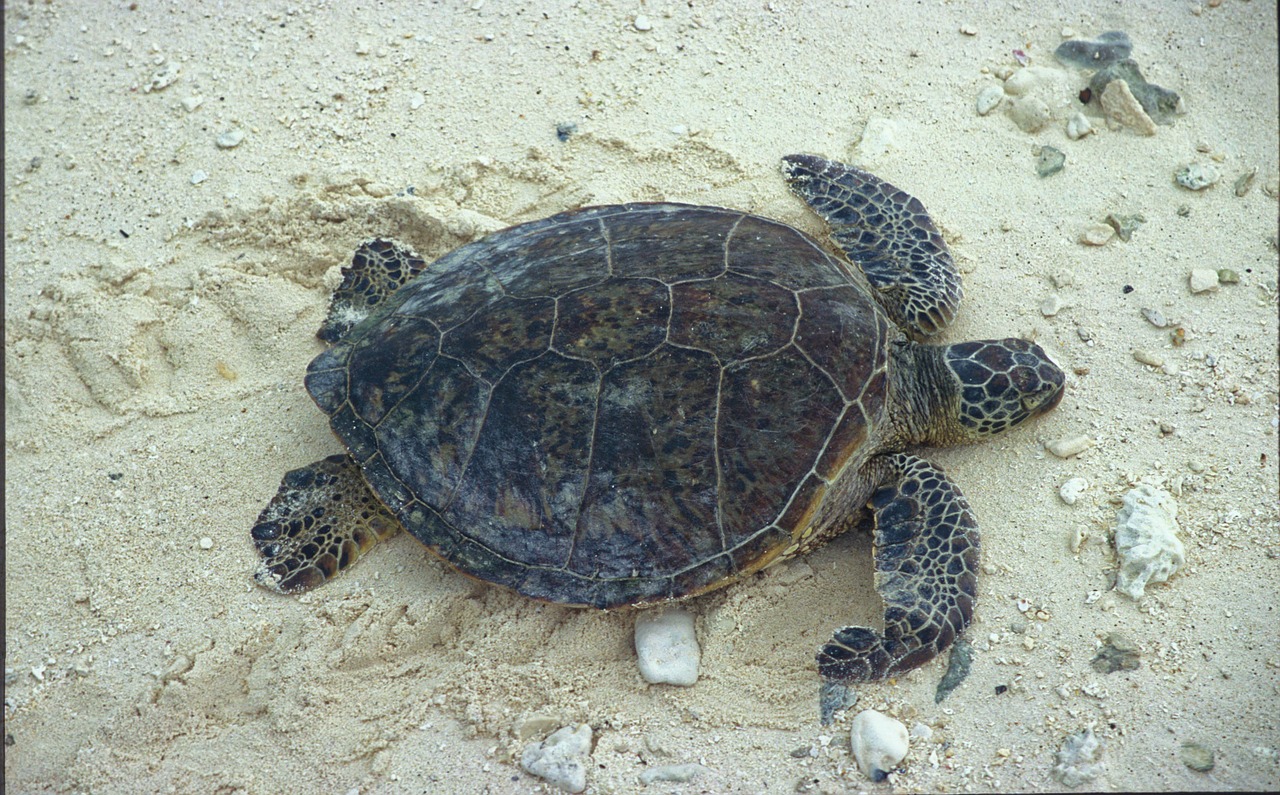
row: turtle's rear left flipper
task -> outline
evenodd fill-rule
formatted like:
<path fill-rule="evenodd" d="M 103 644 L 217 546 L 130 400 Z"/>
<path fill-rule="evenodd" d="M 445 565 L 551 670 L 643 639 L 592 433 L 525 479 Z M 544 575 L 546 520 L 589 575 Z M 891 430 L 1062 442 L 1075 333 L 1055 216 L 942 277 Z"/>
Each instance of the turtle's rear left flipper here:
<path fill-rule="evenodd" d="M 851 683 L 877 680 L 915 668 L 945 650 L 970 625 L 975 601 L 979 546 L 977 526 L 969 506 L 957 487 L 938 467 L 918 457 L 899 453 L 873 459 L 879 485 L 872 495 L 869 506 L 874 522 L 875 587 L 885 602 L 883 635 L 867 627 L 843 627 L 817 653 L 818 666 L 824 682 Z"/>
<path fill-rule="evenodd" d="M 311 589 L 325 582 L 347 568 L 379 542 L 392 536 L 401 526 L 369 489 L 353 459 L 344 454 L 329 457 L 286 473 L 276 495 L 261 513 L 250 532 L 263 561 L 254 576 L 259 585 L 281 593 L 294 593 Z"/>

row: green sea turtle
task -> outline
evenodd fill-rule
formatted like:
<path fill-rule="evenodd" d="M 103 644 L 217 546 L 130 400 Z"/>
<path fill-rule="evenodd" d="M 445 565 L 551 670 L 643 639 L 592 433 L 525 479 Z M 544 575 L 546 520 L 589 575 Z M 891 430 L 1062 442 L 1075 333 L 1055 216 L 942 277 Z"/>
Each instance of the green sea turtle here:
<path fill-rule="evenodd" d="M 806 155 L 786 156 L 782 170 L 792 190 L 828 223 L 836 254 L 794 227 L 736 210 L 662 202 L 586 207 L 500 231 L 455 250 L 429 266 L 400 244 L 375 239 L 357 250 L 319 337 L 334 344 L 310 363 L 304 384 L 349 452 L 289 472 L 251 531 L 262 559 L 257 582 L 280 592 L 304 591 L 330 579 L 401 526 L 461 572 L 545 601 L 601 608 L 657 603 L 704 593 L 815 547 L 866 518 L 875 543 L 873 581 L 885 604 L 884 631 L 845 626 L 816 655 L 826 684 L 874 680 L 913 668 L 943 651 L 971 622 L 980 544 L 976 522 L 961 492 L 939 468 L 905 449 L 987 438 L 1052 409 L 1063 395 L 1064 375 L 1039 346 L 1019 339 L 924 345 L 952 319 L 961 297 L 960 277 L 943 239 L 916 198 L 857 168 Z"/>

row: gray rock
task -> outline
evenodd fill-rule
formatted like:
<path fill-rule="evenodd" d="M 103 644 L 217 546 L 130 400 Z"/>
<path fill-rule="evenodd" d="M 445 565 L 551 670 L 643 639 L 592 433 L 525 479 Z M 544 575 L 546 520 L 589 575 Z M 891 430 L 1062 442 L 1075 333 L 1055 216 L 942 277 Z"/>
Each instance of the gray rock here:
<path fill-rule="evenodd" d="M 1119 31 L 1109 31 L 1101 34 L 1095 40 L 1077 39 L 1066 41 L 1059 45 L 1054 54 L 1057 59 L 1066 64 L 1087 68 L 1100 69 L 1128 58 L 1132 50 L 1131 40 L 1126 33 Z"/>
<path fill-rule="evenodd" d="M 1093 669 L 1101 673 L 1107 674 L 1120 670 L 1136 670 L 1140 665 L 1141 654 L 1135 643 L 1119 633 L 1109 633 L 1098 653 L 1091 662 Z"/>
<path fill-rule="evenodd" d="M 1066 156 L 1061 150 L 1051 146 L 1042 146 L 1037 157 L 1036 170 L 1039 176 L 1043 178 L 1058 173 L 1064 168 Z"/>
<path fill-rule="evenodd" d="M 1110 65 L 1099 71 L 1090 79 L 1089 88 L 1094 96 L 1101 97 L 1107 86 L 1112 80 L 1120 79 L 1125 81 L 1129 89 L 1150 118 L 1158 124 L 1171 124 L 1175 116 L 1181 112 L 1181 99 L 1177 93 L 1146 81 L 1135 61 L 1127 58 Z"/>
<path fill-rule="evenodd" d="M 935 703 L 939 703 L 947 697 L 969 674 L 973 656 L 973 646 L 966 640 L 961 638 L 956 640 L 951 649 L 947 670 L 939 682 L 935 694 Z"/>
<path fill-rule="evenodd" d="M 1175 174 L 1176 183 L 1189 190 L 1196 191 L 1201 191 L 1215 184 L 1221 180 L 1221 175 L 1218 169 L 1211 164 L 1200 163 L 1196 162 L 1182 166 Z"/>
<path fill-rule="evenodd" d="M 1187 767 L 1199 772 L 1210 772 L 1215 766 L 1214 751 L 1200 744 L 1189 742 L 1181 744 L 1180 751 L 1180 758 Z"/>

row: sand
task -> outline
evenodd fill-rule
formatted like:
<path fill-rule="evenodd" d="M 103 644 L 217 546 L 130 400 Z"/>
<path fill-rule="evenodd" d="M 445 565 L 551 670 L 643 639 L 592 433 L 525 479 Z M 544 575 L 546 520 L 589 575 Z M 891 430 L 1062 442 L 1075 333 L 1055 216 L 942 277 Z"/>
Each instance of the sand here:
<path fill-rule="evenodd" d="M 1086 790 L 1280 789 L 1280 536 L 1277 503 L 1277 4 L 1081 1 L 1052 11 L 1037 3 L 477 3 L 8 3 L 5 12 L 5 780 L 7 792 L 537 792 L 547 787 L 518 768 L 521 747 L 563 724 L 593 726 L 588 792 L 638 793 L 641 770 L 694 761 L 710 769 L 691 783 L 649 785 L 660 792 L 771 792 L 1061 790 L 1049 773 L 1064 737 L 1092 726 L 1106 769 Z M 779 156 L 799 150 L 861 164 L 922 199 L 945 234 L 965 275 L 967 299 L 947 339 L 1034 335 L 1071 374 L 1066 397 L 1054 414 L 987 445 L 928 452 L 964 488 L 982 527 L 983 565 L 972 674 L 942 705 L 933 702 L 944 659 L 889 682 L 858 687 L 858 705 L 827 728 L 817 722 L 814 651 L 836 625 L 877 620 L 866 537 L 844 537 L 815 553 L 693 602 L 703 657 L 693 688 L 645 685 L 632 651 L 632 617 L 540 605 L 449 571 L 403 534 L 345 576 L 304 598 L 277 597 L 252 584 L 256 555 L 246 531 L 287 470 L 341 449 L 300 384 L 339 267 L 362 238 L 392 234 L 432 258 L 487 231 L 584 204 L 662 199 L 731 205 L 822 232 L 779 178 Z M 1066 71 L 1051 55 L 1065 35 L 1126 30 L 1147 79 L 1181 93 L 1187 112 L 1151 137 L 1113 128 L 1089 105 L 1094 135 L 1070 141 L 1063 130 L 1088 75 Z M 1112 590 L 1117 564 L 1109 539 L 1122 495 L 1141 480 L 1175 494 L 1188 565 L 1136 602 Z M 848 753 L 849 719 L 866 707 L 927 727 L 889 784 L 871 785 Z M 1028 134 L 999 109 L 979 117 L 974 100 L 1001 70 L 1016 70 L 1015 48 L 1046 70 L 1048 126 Z M 1089 664 L 1110 632 L 1126 634 L 1142 652 L 1138 669 L 1101 674 Z M 1146 218 L 1130 240 L 1085 247 L 1079 234 L 1112 213 Z M 1195 194 L 1174 184 L 1173 172 L 1192 161 L 1215 165 L 1223 182 Z M 1240 282 L 1192 295 L 1192 268 L 1234 269 Z M 1044 442 L 1083 434 L 1094 444 L 1066 461 L 1045 452 Z M 1214 750 L 1213 771 L 1196 773 L 1180 761 L 1184 742 Z M 1067 153 L 1061 174 L 1036 176 L 1037 146 Z M 1154 308 L 1183 330 L 1181 344 L 1141 315 Z M 1074 506 L 1057 495 L 1072 476 L 1090 483 Z M 1256 166 L 1252 190 L 1237 197 L 1232 182 Z M 232 149 L 217 144 L 231 130 L 244 135 Z"/>

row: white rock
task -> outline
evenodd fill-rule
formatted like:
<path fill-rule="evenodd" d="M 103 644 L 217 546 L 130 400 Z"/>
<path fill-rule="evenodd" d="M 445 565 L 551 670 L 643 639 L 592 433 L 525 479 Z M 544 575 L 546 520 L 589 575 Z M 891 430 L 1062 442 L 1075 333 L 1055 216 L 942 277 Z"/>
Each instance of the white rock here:
<path fill-rule="evenodd" d="M 1047 126 L 1052 117 L 1050 109 L 1044 101 L 1035 96 L 1021 96 L 1013 98 L 1009 106 L 1008 115 L 1023 132 L 1036 132 Z"/>
<path fill-rule="evenodd" d="M 981 116 L 986 116 L 1000 104 L 1004 97 L 1004 89 L 999 85 L 992 85 L 986 87 L 978 94 L 975 105 L 977 113 Z"/>
<path fill-rule="evenodd" d="M 1094 132 L 1094 130 L 1088 118 L 1081 113 L 1077 112 L 1068 119 L 1066 127 L 1066 133 L 1069 138 L 1073 140 L 1078 140 Z"/>
<path fill-rule="evenodd" d="M 1068 480 L 1061 485 L 1059 491 L 1059 495 L 1063 502 L 1069 505 L 1074 505 L 1077 501 L 1081 494 L 1087 490 L 1089 486 L 1088 481 L 1082 477 L 1075 477 Z"/>
<path fill-rule="evenodd" d="M 633 20 L 633 27 L 638 31 L 645 32 L 652 29 L 652 24 L 648 17 L 644 15 L 637 15 Z"/>
<path fill-rule="evenodd" d="M 1056 763 L 1050 774 L 1065 786 L 1072 788 L 1093 780 L 1102 773 L 1104 766 L 1097 758 L 1101 748 L 1101 744 L 1094 735 L 1091 728 L 1087 728 L 1066 738 L 1056 755 Z"/>
<path fill-rule="evenodd" d="M 245 134 L 243 130 L 239 129 L 232 129 L 219 135 L 216 140 L 216 144 L 218 148 L 229 149 L 237 147 L 245 138 Z"/>
<path fill-rule="evenodd" d="M 1102 246 L 1109 242 L 1116 234 L 1115 229 L 1109 225 L 1104 223 L 1093 223 L 1083 229 L 1079 237 L 1080 242 L 1092 246 Z"/>
<path fill-rule="evenodd" d="M 1045 448 L 1054 455 L 1060 458 L 1068 458 L 1079 454 L 1093 445 L 1093 440 L 1083 434 L 1072 437 L 1066 437 L 1045 443 Z"/>
<path fill-rule="evenodd" d="M 908 731 L 902 723 L 877 711 L 868 709 L 858 714 L 852 722 L 850 740 L 853 753 L 862 772 L 874 781 L 883 781 L 887 775 L 906 755 L 909 743 Z"/>
<path fill-rule="evenodd" d="M 693 615 L 680 609 L 642 611 L 636 618 L 635 633 L 635 643 L 641 675 L 646 681 L 655 684 L 670 684 L 690 686 L 697 682 L 700 657 L 700 649 L 696 638 Z"/>
<path fill-rule="evenodd" d="M 880 117 L 868 118 L 857 146 L 859 158 L 863 163 L 870 163 L 882 157 L 892 149 L 896 148 L 896 133 L 898 129 L 898 124 L 892 120 Z"/>
<path fill-rule="evenodd" d="M 1141 598 L 1147 584 L 1167 581 L 1185 563 L 1185 548 L 1177 536 L 1180 529 L 1176 521 L 1177 504 L 1173 496 L 1162 489 L 1144 483 L 1137 486 L 1123 497 L 1123 508 L 1118 513 L 1114 537 L 1116 549 L 1121 562 L 1115 589 L 1135 599 Z"/>
<path fill-rule="evenodd" d="M 1055 294 L 1051 294 L 1041 302 L 1039 309 L 1042 315 L 1046 317 L 1053 317 L 1065 307 L 1060 297 Z"/>
<path fill-rule="evenodd" d="M 526 745 L 521 758 L 521 767 L 527 772 L 542 779 L 567 792 L 580 794 L 586 787 L 586 764 L 591 749 L 592 729 L 588 724 L 582 724 L 577 727 L 567 726 L 558 730 L 541 742 Z"/>
<path fill-rule="evenodd" d="M 1190 271 L 1188 282 L 1191 293 L 1199 293 L 1218 290 L 1219 286 L 1219 277 L 1216 270 L 1208 268 L 1197 268 Z"/>

